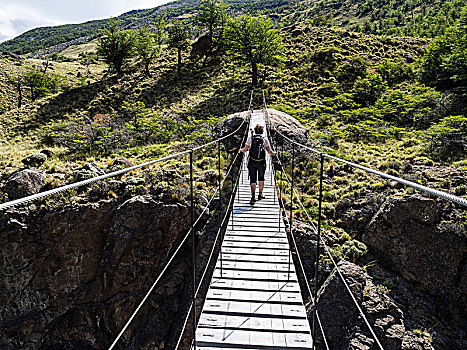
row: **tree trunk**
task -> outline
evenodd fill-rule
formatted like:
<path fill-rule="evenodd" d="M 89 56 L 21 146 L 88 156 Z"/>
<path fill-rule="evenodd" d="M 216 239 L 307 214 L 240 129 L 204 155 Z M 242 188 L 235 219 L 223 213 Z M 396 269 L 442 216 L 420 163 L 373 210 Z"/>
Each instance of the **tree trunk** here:
<path fill-rule="evenodd" d="M 177 79 L 179 79 L 181 75 L 181 70 L 182 60 L 181 49 L 178 49 L 178 56 L 177 73 Z"/>
<path fill-rule="evenodd" d="M 253 86 L 259 85 L 258 84 L 258 67 L 256 62 L 253 62 L 252 65 L 252 82 Z"/>
<path fill-rule="evenodd" d="M 149 68 L 149 62 L 145 62 L 145 70 L 148 77 L 151 77 L 151 74 Z"/>
<path fill-rule="evenodd" d="M 22 104 L 22 88 L 21 83 L 18 79 L 17 85 L 18 99 L 18 108 L 21 108 Z"/>

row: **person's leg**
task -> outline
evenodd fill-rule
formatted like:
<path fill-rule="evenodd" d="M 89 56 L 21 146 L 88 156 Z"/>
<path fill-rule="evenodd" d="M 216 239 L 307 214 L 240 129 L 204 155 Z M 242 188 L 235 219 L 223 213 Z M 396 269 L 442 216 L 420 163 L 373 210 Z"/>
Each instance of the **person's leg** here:
<path fill-rule="evenodd" d="M 255 202 L 256 183 L 257 179 L 257 169 L 253 164 L 249 164 L 249 168 L 248 166 L 250 179 L 251 197 L 250 203 L 252 206 Z"/>
<path fill-rule="evenodd" d="M 264 166 L 262 166 L 258 168 L 258 172 L 259 188 L 259 193 L 258 200 L 264 199 L 265 198 L 263 194 L 264 184 L 264 178 L 266 167 Z"/>

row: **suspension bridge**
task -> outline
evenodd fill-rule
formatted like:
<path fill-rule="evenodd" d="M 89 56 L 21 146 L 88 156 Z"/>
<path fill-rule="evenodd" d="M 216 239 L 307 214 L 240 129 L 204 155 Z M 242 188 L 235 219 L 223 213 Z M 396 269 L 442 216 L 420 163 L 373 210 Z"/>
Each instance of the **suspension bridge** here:
<path fill-rule="evenodd" d="M 191 149 L 146 163 L 6 203 L 0 204 L 0 211 L 107 179 L 123 175 L 129 172 L 171 159 L 189 156 L 190 164 L 190 187 L 191 227 L 167 261 L 159 275 L 128 319 L 122 321 L 121 331 L 108 346 L 109 350 L 117 348 L 121 339 L 182 248 L 191 240 L 192 254 L 192 297 L 178 341 L 174 348 L 213 349 L 262 349 L 266 350 L 293 349 L 329 349 L 324 328 L 320 320 L 319 305 L 317 301 L 319 256 L 321 251 L 330 259 L 374 341 L 375 348 L 384 349 L 382 344 L 339 269 L 322 236 L 321 213 L 324 162 L 327 158 L 439 197 L 467 207 L 467 200 L 347 161 L 294 141 L 275 129 L 275 136 L 281 138 L 282 144 L 287 141 L 291 150 L 291 170 L 294 166 L 296 151 L 313 153 L 320 160 L 320 171 L 318 219 L 316 225 L 302 202 L 294 184 L 294 172 L 286 173 L 281 154 L 274 161 L 268 156 L 264 193 L 266 198 L 250 205 L 250 187 L 247 168 L 247 157 L 234 156 L 223 175 L 221 168 L 220 144 L 233 135 L 243 137 L 242 144 L 253 127 L 257 124 L 263 125 L 269 138 L 269 132 L 273 127 L 270 122 L 263 92 L 263 110 L 252 111 L 253 92 L 248 110 L 250 115 L 235 131 L 216 140 Z M 288 209 L 282 199 L 282 186 L 278 186 L 276 169 L 280 171 L 281 180 L 290 186 L 291 202 L 295 201 L 302 208 L 317 236 L 316 257 L 313 287 L 305 271 L 292 229 L 293 219 L 293 204 Z M 197 220 L 194 215 L 193 154 L 213 146 L 218 148 L 218 186 Z M 216 238 L 203 272 L 197 271 L 195 227 L 216 198 L 221 199 L 224 186 L 229 177 L 231 181 L 228 204 L 223 208 L 223 216 L 218 227 Z M 210 285 L 205 297 L 200 294 L 201 285 L 206 282 Z M 185 330 L 190 323 L 192 331 L 189 341 L 183 341 L 187 336 Z M 203 307 L 198 311 L 196 306 L 198 298 L 203 298 Z M 318 345 L 315 340 L 318 331 L 322 340 Z M 217 259 L 213 270 L 209 270 L 210 262 Z M 311 312 L 307 315 L 303 295 Z M 299 283 L 299 274 L 304 283 Z M 239 172 L 234 174 L 237 164 Z"/>

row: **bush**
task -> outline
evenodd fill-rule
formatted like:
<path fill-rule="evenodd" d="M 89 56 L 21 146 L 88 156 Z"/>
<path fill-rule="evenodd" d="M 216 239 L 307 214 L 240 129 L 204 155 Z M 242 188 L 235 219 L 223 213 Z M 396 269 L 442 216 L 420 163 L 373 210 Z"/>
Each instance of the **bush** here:
<path fill-rule="evenodd" d="M 455 116 L 449 116 L 442 119 L 436 124 L 429 128 L 428 132 L 432 139 L 431 150 L 441 157 L 450 157 L 454 158 L 461 157 L 465 157 L 465 152 L 467 152 L 467 116 L 459 115 Z"/>
<path fill-rule="evenodd" d="M 402 60 L 395 61 L 385 60 L 374 68 L 378 73 L 382 76 L 383 80 L 387 81 L 388 85 L 390 86 L 401 83 L 405 81 L 410 81 L 415 78 L 415 74 L 413 66 Z"/>
<path fill-rule="evenodd" d="M 467 90 L 467 7 L 465 7 L 458 22 L 452 27 L 446 30 L 445 34 L 438 37 L 425 49 L 424 53 L 418 62 L 419 72 L 419 79 L 426 84 L 431 86 L 435 86 L 442 89 L 454 89 L 465 94 Z"/>
<path fill-rule="evenodd" d="M 374 103 L 382 94 L 387 88 L 387 82 L 383 80 L 382 76 L 377 73 L 369 73 L 366 77 L 356 80 L 352 89 L 351 92 L 355 101 L 360 103 L 364 105 L 370 105 Z"/>
<path fill-rule="evenodd" d="M 359 258 L 363 256 L 367 253 L 367 248 L 365 244 L 357 240 L 349 240 L 351 241 L 346 241 L 342 246 L 342 254 L 344 258 L 353 262 L 354 262 Z"/>

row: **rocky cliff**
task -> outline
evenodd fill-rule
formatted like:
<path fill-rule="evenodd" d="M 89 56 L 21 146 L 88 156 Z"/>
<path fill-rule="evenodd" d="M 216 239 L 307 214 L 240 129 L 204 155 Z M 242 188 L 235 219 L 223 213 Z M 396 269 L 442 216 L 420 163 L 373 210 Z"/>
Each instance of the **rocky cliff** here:
<path fill-rule="evenodd" d="M 116 200 L 102 200 L 97 202 L 70 206 L 52 211 L 43 209 L 18 210 L 0 214 L 0 286 L 0 349 L 91 349 L 107 348 L 121 329 L 161 271 L 171 253 L 189 226 L 189 209 L 183 204 L 159 200 L 147 195 L 132 198 L 120 203 Z M 132 324 L 121 343 L 128 349 L 163 348 L 168 338 L 181 301 L 187 266 L 181 251 L 181 257 L 168 272 Z"/>

